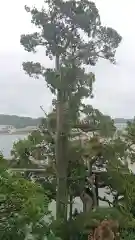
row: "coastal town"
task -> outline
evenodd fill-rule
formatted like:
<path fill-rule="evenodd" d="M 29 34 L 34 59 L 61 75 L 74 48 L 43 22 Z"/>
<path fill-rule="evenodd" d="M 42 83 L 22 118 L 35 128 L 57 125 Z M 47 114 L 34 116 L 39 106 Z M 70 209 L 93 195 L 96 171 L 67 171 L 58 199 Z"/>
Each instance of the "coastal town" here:
<path fill-rule="evenodd" d="M 2 134 L 7 135 L 5 134 L 9 135 L 20 134 L 18 135 L 22 134 L 26 134 L 30 133 L 35 130 L 37 130 L 37 126 L 28 126 L 21 128 L 15 128 L 14 126 L 10 125 L 0 125 L 0 135 L 4 135 Z"/>

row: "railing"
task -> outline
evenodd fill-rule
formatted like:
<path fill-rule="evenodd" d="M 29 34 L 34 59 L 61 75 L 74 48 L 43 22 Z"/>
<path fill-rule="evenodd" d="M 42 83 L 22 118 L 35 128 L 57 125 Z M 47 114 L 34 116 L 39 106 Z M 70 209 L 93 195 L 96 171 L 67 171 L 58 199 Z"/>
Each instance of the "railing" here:
<path fill-rule="evenodd" d="M 46 169 L 42 168 L 35 168 L 37 169 L 31 168 L 33 169 L 25 168 L 10 168 L 8 169 L 12 171 L 23 172 L 46 172 Z M 100 169 L 98 170 L 91 170 L 93 171 L 91 172 L 96 174 L 97 172 L 97 174 L 100 173 L 106 172 L 106 170 L 105 169 L 101 170 Z M 128 172 L 123 172 L 123 174 L 131 174 Z M 115 168 L 114 171 L 116 171 Z"/>

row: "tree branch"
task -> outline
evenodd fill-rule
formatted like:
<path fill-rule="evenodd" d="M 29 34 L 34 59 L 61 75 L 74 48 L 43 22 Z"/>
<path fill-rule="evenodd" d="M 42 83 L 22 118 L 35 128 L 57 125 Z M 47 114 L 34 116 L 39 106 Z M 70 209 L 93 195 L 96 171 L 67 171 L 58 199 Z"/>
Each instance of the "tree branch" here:
<path fill-rule="evenodd" d="M 112 205 L 113 207 L 113 203 L 110 201 L 105 197 L 101 198 L 103 197 L 98 196 L 98 198 L 100 201 L 107 202 L 111 208 Z"/>
<path fill-rule="evenodd" d="M 47 122 L 47 126 L 48 124 L 47 129 L 48 131 L 53 140 L 55 141 L 55 134 L 52 133 L 50 129 L 48 121 Z M 46 117 L 47 119 L 48 116 L 46 112 L 45 111 L 42 106 L 40 106 L 41 110 L 42 110 Z"/>

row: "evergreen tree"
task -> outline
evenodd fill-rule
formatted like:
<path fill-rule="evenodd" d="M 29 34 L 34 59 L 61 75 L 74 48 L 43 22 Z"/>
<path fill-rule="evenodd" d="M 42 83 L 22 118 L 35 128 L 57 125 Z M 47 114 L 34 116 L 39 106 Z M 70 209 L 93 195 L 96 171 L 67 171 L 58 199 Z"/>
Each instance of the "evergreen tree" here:
<path fill-rule="evenodd" d="M 31 76 L 38 76 L 40 75 L 45 78 L 46 82 L 52 93 L 56 95 L 56 111 L 57 115 L 55 152 L 56 156 L 57 182 L 57 218 L 67 219 L 67 182 L 68 156 L 68 132 L 70 128 L 70 115 L 77 115 L 80 107 L 81 100 L 86 97 L 92 97 L 92 84 L 95 76 L 91 73 L 86 74 L 84 68 L 82 68 L 82 64 L 95 65 L 99 58 L 107 59 L 114 63 L 115 61 L 115 53 L 118 46 L 121 41 L 121 36 L 116 31 L 111 28 L 108 28 L 101 25 L 100 16 L 95 4 L 86 0 L 80 1 L 61 1 L 63 0 L 54 1 L 46 0 L 45 5 L 40 11 L 35 7 L 31 9 L 27 6 L 25 7 L 26 11 L 31 13 L 32 19 L 32 23 L 40 29 L 33 34 L 21 35 L 21 43 L 27 52 L 35 52 L 36 46 L 41 46 L 45 47 L 46 55 L 52 59 L 55 58 L 55 69 L 49 69 L 43 66 L 39 63 L 28 62 L 23 64 L 24 70 Z M 68 110 L 72 107 L 72 111 Z"/>

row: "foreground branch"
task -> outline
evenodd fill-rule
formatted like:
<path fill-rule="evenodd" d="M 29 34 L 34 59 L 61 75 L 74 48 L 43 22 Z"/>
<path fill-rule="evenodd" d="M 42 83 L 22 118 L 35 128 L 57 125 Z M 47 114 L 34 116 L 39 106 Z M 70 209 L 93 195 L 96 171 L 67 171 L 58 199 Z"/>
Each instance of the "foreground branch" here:
<path fill-rule="evenodd" d="M 108 203 L 110 207 L 113 206 L 112 202 L 110 201 L 105 197 L 101 198 L 103 197 L 98 196 L 98 199 L 101 201 Z"/>

